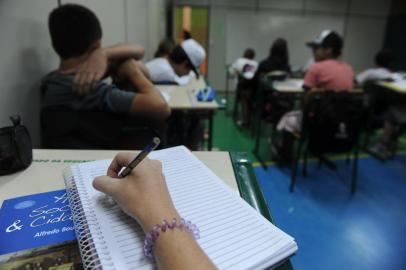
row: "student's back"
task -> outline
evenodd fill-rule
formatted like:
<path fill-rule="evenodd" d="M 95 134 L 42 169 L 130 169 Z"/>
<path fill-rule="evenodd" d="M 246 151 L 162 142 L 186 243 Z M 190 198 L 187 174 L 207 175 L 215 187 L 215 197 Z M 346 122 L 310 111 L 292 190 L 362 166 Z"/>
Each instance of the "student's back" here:
<path fill-rule="evenodd" d="M 63 106 L 72 110 L 85 111 L 102 111 L 120 114 L 127 114 L 130 112 L 132 101 L 136 94 L 135 92 L 123 91 L 113 85 L 102 82 L 94 89 L 85 95 L 80 95 L 72 90 L 73 86 L 74 76 L 73 74 L 67 75 L 54 71 L 43 78 L 42 85 L 43 94 L 42 99 L 42 107 L 45 108 L 53 106 Z"/>
<path fill-rule="evenodd" d="M 354 75 L 351 67 L 343 61 L 335 59 L 328 59 L 312 64 L 306 74 L 303 84 L 311 88 L 327 90 L 338 91 L 351 91 L 353 87 L 353 79 Z"/>
<path fill-rule="evenodd" d="M 288 52 L 287 44 L 286 40 L 280 38 L 275 40 L 270 49 L 270 53 L 268 57 L 260 62 L 257 70 L 257 74 L 259 75 L 278 70 L 279 71 L 284 71 L 290 73 L 289 59 Z"/>
<path fill-rule="evenodd" d="M 314 40 L 306 44 L 312 48 L 315 62 L 309 68 L 305 75 L 303 86 L 305 89 L 320 90 L 345 91 L 351 91 L 353 87 L 354 75 L 351 67 L 340 59 L 339 61 L 343 45 L 343 40 L 336 32 L 329 30 L 325 30 Z"/>
<path fill-rule="evenodd" d="M 60 58 L 60 64 L 58 70 L 50 73 L 43 79 L 42 88 L 42 108 L 53 106 L 63 106 L 73 110 L 82 111 L 101 111 L 109 113 L 126 114 L 144 118 L 165 119 L 170 113 L 169 107 L 159 92 L 149 81 L 146 77 L 146 73 L 141 64 L 134 60 L 142 58 L 145 49 L 137 45 L 122 44 L 106 48 L 101 48 L 102 29 L 99 21 L 94 13 L 85 7 L 74 4 L 66 4 L 55 9 L 50 13 L 48 23 L 53 47 Z M 114 75 L 118 79 L 126 83 L 125 91 L 115 86 L 99 81 L 104 75 Z M 106 73 L 108 64 L 115 67 L 110 70 L 110 74 Z"/>

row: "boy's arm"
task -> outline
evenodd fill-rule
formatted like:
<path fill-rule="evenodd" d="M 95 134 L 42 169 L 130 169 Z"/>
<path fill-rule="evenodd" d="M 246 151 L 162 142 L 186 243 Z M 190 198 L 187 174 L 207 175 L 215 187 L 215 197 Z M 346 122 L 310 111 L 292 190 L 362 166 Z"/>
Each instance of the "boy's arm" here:
<path fill-rule="evenodd" d="M 132 88 L 137 89 L 137 94 L 134 98 L 132 102 L 130 110 L 130 114 L 137 115 L 145 115 L 145 116 L 157 119 L 166 119 L 170 115 L 171 111 L 169 106 L 159 91 L 145 76 L 139 63 L 133 59 L 129 59 L 120 66 L 118 70 L 118 74 L 122 79 L 126 79 L 131 84 Z"/>
<path fill-rule="evenodd" d="M 136 60 L 141 60 L 143 57 L 145 53 L 145 49 L 139 45 L 135 44 L 125 43 L 120 43 L 104 49 L 106 53 L 108 60 L 117 60 L 124 59 L 133 58 Z"/>
<path fill-rule="evenodd" d="M 123 60 L 131 58 L 137 59 L 141 59 L 144 55 L 145 51 L 143 47 L 135 44 L 126 44 L 119 44 L 106 48 L 100 48 L 96 49 L 90 53 L 86 60 L 78 67 L 73 83 L 73 89 L 80 94 L 84 94 L 91 90 L 95 88 L 97 84 L 102 78 L 107 71 L 107 67 L 108 61 L 117 60 Z"/>

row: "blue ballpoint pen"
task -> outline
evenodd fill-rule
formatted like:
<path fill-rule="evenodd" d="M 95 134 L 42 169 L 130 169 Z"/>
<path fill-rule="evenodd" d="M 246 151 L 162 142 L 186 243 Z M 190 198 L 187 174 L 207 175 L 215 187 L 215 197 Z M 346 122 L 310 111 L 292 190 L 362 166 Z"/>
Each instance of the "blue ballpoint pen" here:
<path fill-rule="evenodd" d="M 154 137 L 151 142 L 124 168 L 119 174 L 118 176 L 121 177 L 125 177 L 130 174 L 133 169 L 151 152 L 160 144 L 160 140 L 158 137 Z"/>

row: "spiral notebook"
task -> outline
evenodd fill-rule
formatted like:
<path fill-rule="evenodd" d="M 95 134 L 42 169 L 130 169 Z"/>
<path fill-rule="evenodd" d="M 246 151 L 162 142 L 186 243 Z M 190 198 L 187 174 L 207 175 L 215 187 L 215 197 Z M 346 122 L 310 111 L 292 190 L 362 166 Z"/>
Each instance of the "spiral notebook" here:
<path fill-rule="evenodd" d="M 219 269 L 259 269 L 275 266 L 296 252 L 297 246 L 293 238 L 276 227 L 263 217 L 232 191 L 209 169 L 188 150 L 182 146 L 152 152 L 149 158 L 161 160 L 163 166 L 163 170 L 169 190 L 175 205 L 182 217 L 195 223 L 200 228 L 201 238 L 197 241 Z M 92 182 L 95 176 L 105 175 L 111 160 L 103 160 L 74 165 L 64 171 L 64 177 L 74 218 L 75 227 L 81 252 L 82 260 L 87 269 L 156 269 L 154 261 L 145 258 L 142 251 L 144 234 L 140 226 L 131 218 L 122 212 L 118 206 L 107 199 L 105 195 L 95 190 L 92 186 Z"/>

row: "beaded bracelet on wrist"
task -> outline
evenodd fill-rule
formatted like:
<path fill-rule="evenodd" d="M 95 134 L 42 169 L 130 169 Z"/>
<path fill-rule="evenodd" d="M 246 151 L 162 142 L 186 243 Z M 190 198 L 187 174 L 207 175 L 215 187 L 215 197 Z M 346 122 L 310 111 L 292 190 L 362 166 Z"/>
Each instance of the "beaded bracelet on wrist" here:
<path fill-rule="evenodd" d="M 176 218 L 173 218 L 171 223 L 166 220 L 167 219 L 163 220 L 162 224 L 157 224 L 147 233 L 144 241 L 144 245 L 143 249 L 145 257 L 152 258 L 153 256 L 153 249 L 156 239 L 159 237 L 160 233 L 164 233 L 168 229 L 173 229 L 177 228 L 179 229 L 183 229 L 190 233 L 196 239 L 200 239 L 200 234 L 199 230 L 196 225 L 189 221 L 184 221 L 186 219 L 180 218 L 178 223 Z"/>

